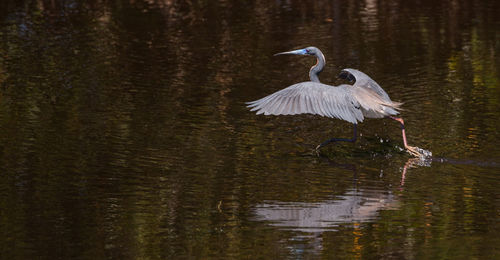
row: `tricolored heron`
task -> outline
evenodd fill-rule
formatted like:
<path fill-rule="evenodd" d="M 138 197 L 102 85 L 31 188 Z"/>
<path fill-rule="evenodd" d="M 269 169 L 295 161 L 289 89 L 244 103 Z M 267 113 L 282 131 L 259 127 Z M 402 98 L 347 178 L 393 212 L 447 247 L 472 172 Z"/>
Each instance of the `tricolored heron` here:
<path fill-rule="evenodd" d="M 350 81 L 352 85 L 344 84 L 337 86 L 332 86 L 320 83 L 318 76 L 325 66 L 325 59 L 323 54 L 317 47 L 309 47 L 302 49 L 278 53 L 273 56 L 289 54 L 316 56 L 317 62 L 309 71 L 310 81 L 298 83 L 255 101 L 247 102 L 249 108 L 258 114 L 271 115 L 291 115 L 308 113 L 345 120 L 355 125 L 353 138 L 331 138 L 318 145 L 316 150 L 330 143 L 340 141 L 355 142 L 357 138 L 356 127 L 358 122 L 362 122 L 366 118 L 389 118 L 398 121 L 401 127 L 404 146 L 411 155 L 420 156 L 418 149 L 407 144 L 403 119 L 395 116 L 400 108 L 401 103 L 392 101 L 384 90 L 372 79 L 363 72 L 348 68 L 341 71 L 339 77 Z"/>

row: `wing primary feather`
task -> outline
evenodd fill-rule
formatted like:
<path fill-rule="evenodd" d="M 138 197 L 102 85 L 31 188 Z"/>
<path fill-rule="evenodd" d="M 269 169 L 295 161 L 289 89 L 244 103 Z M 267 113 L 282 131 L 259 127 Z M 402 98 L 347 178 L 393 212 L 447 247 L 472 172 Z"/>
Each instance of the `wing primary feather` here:
<path fill-rule="evenodd" d="M 279 105 L 276 111 L 275 115 L 279 115 L 286 114 L 285 111 L 287 104 L 288 99 L 286 97 L 282 96 L 279 99 Z"/>
<path fill-rule="evenodd" d="M 274 94 L 273 96 L 269 98 L 269 99 L 264 102 L 260 104 L 259 103 L 258 109 L 259 109 L 264 112 L 268 114 L 265 115 L 268 115 L 271 110 L 274 103 L 273 102 L 275 101 L 276 97 Z"/>
<path fill-rule="evenodd" d="M 313 97 L 316 105 L 317 110 L 321 113 L 318 113 L 323 116 L 327 116 L 326 111 L 325 112 L 321 104 L 322 102 L 323 101 L 316 97 Z"/>
<path fill-rule="evenodd" d="M 329 117 L 334 117 L 334 111 L 330 108 L 330 104 L 331 102 L 326 98 L 324 98 L 322 103 L 323 103 L 324 108 L 327 113 Z"/>
<path fill-rule="evenodd" d="M 332 117 L 330 113 L 330 112 L 326 106 L 326 101 L 324 96 L 323 94 L 325 93 L 321 93 L 320 100 L 319 98 L 318 102 L 325 116 L 330 117 Z"/>
<path fill-rule="evenodd" d="M 290 103 L 290 114 L 292 114 L 292 115 L 300 113 L 299 111 L 298 113 L 297 106 L 297 97 L 299 96 L 293 96 L 292 98 L 291 96 Z"/>
<path fill-rule="evenodd" d="M 289 98 L 288 109 L 288 113 L 291 115 L 297 114 L 295 112 L 295 102 L 296 96 L 292 96 L 290 97 Z"/>
<path fill-rule="evenodd" d="M 287 96 L 281 96 L 281 104 L 280 108 L 279 113 L 285 115 L 287 114 L 287 108 L 289 101 L 289 97 Z"/>
<path fill-rule="evenodd" d="M 303 113 L 308 113 L 308 112 L 304 96 L 299 96 L 299 110 Z"/>
<path fill-rule="evenodd" d="M 308 97 L 306 96 L 304 96 L 303 99 L 306 113 L 313 114 L 314 114 L 314 111 L 312 111 L 311 105 Z"/>
<path fill-rule="evenodd" d="M 316 101 L 315 99 L 308 96 L 309 101 L 311 105 L 311 109 L 313 110 L 313 114 L 316 114 L 321 115 L 320 111 L 318 109 L 315 101 Z"/>
<path fill-rule="evenodd" d="M 280 98 L 276 95 L 275 97 L 267 102 L 268 106 L 267 105 L 266 109 L 270 114 L 274 114 L 274 113 L 279 106 L 280 104 L 279 102 Z"/>
<path fill-rule="evenodd" d="M 291 99 L 288 95 L 287 97 L 283 97 L 283 100 L 284 104 L 282 109 L 281 114 L 288 115 L 290 114 L 290 103 Z"/>
<path fill-rule="evenodd" d="M 335 117 L 336 113 L 335 106 L 336 108 L 336 103 L 334 97 L 330 95 L 328 97 L 328 107 L 332 114 L 332 117 Z"/>

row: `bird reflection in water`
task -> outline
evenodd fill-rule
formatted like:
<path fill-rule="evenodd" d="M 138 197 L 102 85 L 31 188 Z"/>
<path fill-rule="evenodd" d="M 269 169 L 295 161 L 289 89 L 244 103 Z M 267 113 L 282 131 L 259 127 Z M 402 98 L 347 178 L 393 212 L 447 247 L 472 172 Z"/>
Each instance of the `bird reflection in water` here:
<path fill-rule="evenodd" d="M 259 204 L 254 207 L 255 220 L 266 222 L 270 225 L 294 232 L 294 237 L 290 238 L 296 242 L 289 248 L 294 255 L 301 254 L 307 249 L 312 251 L 313 254 L 319 254 L 323 246 L 322 233 L 330 231 L 335 231 L 340 226 L 344 226 L 349 223 L 354 228 L 358 227 L 362 223 L 368 223 L 377 220 L 380 210 L 396 210 L 399 206 L 398 196 L 389 190 L 383 189 L 367 189 L 358 187 L 358 170 L 356 165 L 347 163 L 338 163 L 325 156 L 318 157 L 331 166 L 335 168 L 345 169 L 353 172 L 353 187 L 347 190 L 341 195 L 319 202 L 295 202 L 271 201 L 265 201 Z M 420 158 L 410 158 L 402 167 L 400 190 L 402 190 L 408 170 L 420 166 L 430 166 L 430 161 L 421 161 Z"/>

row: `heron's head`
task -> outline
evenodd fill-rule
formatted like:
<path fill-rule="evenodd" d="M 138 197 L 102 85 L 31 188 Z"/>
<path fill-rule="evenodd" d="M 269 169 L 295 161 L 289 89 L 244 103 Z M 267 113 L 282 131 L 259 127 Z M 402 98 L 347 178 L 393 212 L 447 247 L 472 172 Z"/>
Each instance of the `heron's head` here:
<path fill-rule="evenodd" d="M 315 47 L 309 47 L 301 49 L 285 52 L 281 52 L 273 55 L 275 56 L 288 54 L 299 55 L 303 55 L 318 56 L 316 57 L 321 56 L 323 55 L 319 49 Z"/>

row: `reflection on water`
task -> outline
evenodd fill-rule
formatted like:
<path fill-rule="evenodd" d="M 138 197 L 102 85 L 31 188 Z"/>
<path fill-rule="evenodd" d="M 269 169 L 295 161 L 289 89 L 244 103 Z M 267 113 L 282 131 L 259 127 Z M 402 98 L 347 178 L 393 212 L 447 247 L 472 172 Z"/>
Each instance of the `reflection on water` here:
<path fill-rule="evenodd" d="M 254 220 L 259 221 L 278 228 L 285 231 L 292 231 L 294 235 L 287 240 L 294 241 L 287 246 L 295 256 L 301 255 L 306 251 L 314 255 L 319 255 L 323 248 L 322 233 L 327 232 L 338 232 L 339 225 L 356 227 L 365 222 L 375 222 L 379 216 L 379 212 L 383 210 L 397 210 L 399 205 L 398 197 L 390 191 L 384 190 L 356 188 L 357 184 L 356 174 L 358 170 L 356 165 L 350 164 L 338 164 L 325 157 L 330 166 L 353 170 L 354 178 L 353 182 L 355 187 L 346 190 L 342 195 L 338 195 L 333 198 L 317 202 L 264 201 L 254 206 Z M 402 191 L 408 169 L 414 168 L 420 166 L 430 166 L 431 162 L 430 157 L 425 160 L 422 158 L 410 158 L 402 168 L 400 187 Z"/>
<path fill-rule="evenodd" d="M 339 223 L 354 223 L 370 221 L 374 220 L 379 210 L 393 208 L 396 203 L 392 194 L 384 194 L 379 191 L 349 190 L 344 195 L 336 197 L 335 200 L 329 200 L 317 203 L 293 202 L 265 201 L 261 204 L 255 206 L 256 210 L 257 220 L 268 221 L 273 225 L 305 232 L 321 232 L 325 231 Z"/>
<path fill-rule="evenodd" d="M 364 190 L 349 190 L 344 194 L 335 198 L 336 199 L 313 203 L 301 202 L 293 202 L 265 201 L 261 204 L 256 205 L 254 211 L 256 216 L 256 220 L 266 222 L 273 226 L 279 227 L 284 230 L 290 230 L 298 232 L 296 236 L 291 240 L 302 241 L 311 245 L 306 247 L 301 243 L 293 243 L 288 247 L 293 247 L 294 251 L 300 251 L 295 247 L 314 248 L 314 254 L 319 254 L 322 248 L 321 233 L 334 230 L 335 227 L 343 223 L 348 223 L 354 226 L 364 222 L 375 221 L 380 210 L 392 209 L 396 209 L 397 205 L 397 201 L 392 194 L 384 194 L 384 191 Z"/>
<path fill-rule="evenodd" d="M 158 259 L 185 258 L 315 258 L 425 258 L 492 259 L 498 255 L 498 237 L 500 137 L 500 76 L 498 27 L 499 1 L 452 0 L 442 1 L 271 1 L 52 1 L 27 0 L 23 1 L 0 1 L 0 181 L 0 246 L 3 259 L 137 258 Z M 432 164 L 408 163 L 408 156 L 401 150 L 400 128 L 389 120 L 367 120 L 359 125 L 359 143 L 332 145 L 323 151 L 330 160 L 310 155 L 310 147 L 328 138 L 350 136 L 350 126 L 345 122 L 307 115 L 291 117 L 257 117 L 246 109 L 244 103 L 305 79 L 312 60 L 292 58 L 273 59 L 273 52 L 315 45 L 323 50 L 328 64 L 321 76 L 325 83 L 339 84 L 335 77 L 342 68 L 353 67 L 369 74 L 397 101 L 402 101 L 409 144 L 433 151 Z M 294 222 L 275 220 L 278 210 L 289 215 L 282 217 Z M 255 220 L 265 215 L 270 221 Z"/>

